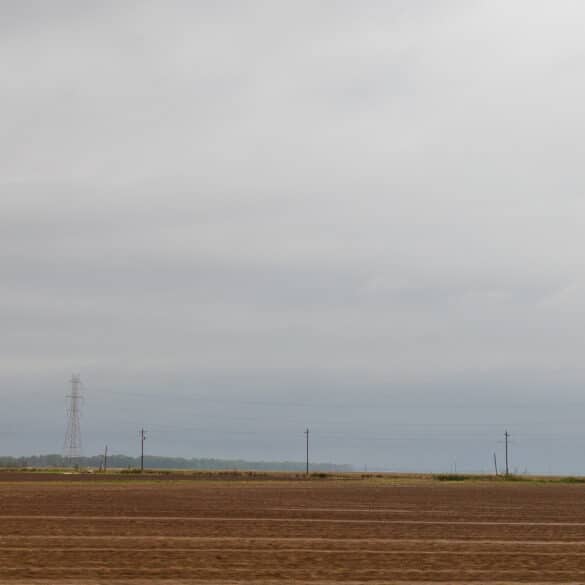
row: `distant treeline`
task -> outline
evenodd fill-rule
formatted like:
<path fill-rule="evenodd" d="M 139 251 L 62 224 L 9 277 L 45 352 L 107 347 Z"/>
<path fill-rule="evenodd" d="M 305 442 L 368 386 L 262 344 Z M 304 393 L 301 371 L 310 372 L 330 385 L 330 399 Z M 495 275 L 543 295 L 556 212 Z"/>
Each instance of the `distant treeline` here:
<path fill-rule="evenodd" d="M 240 470 L 263 471 L 305 471 L 305 462 L 295 462 L 228 460 L 209 458 L 182 458 L 144 455 L 144 468 L 157 469 L 203 470 Z M 71 463 L 62 456 L 57 454 L 21 457 L 0 456 L 0 467 L 13 468 L 23 468 L 27 467 L 42 468 L 53 468 L 72 467 Z M 140 467 L 140 458 L 123 455 L 108 455 L 108 467 L 126 469 Z M 336 472 L 352 471 L 352 465 L 324 463 L 311 463 L 310 467 L 311 471 Z M 90 457 L 81 457 L 74 462 L 80 467 L 99 468 L 103 463 L 103 455 L 97 455 Z"/>

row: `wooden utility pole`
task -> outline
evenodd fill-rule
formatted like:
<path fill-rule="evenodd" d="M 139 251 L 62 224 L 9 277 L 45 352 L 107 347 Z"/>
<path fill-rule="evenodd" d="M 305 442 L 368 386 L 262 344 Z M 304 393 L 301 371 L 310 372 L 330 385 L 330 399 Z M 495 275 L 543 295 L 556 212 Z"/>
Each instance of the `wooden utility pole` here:
<path fill-rule="evenodd" d="M 507 430 L 505 432 L 505 475 L 508 476 L 509 474 L 509 469 L 508 450 L 508 440 L 510 435 L 509 434 Z"/>
<path fill-rule="evenodd" d="M 310 474 L 309 473 L 309 429 L 308 427 L 305 431 L 306 439 L 306 475 Z"/>
<path fill-rule="evenodd" d="M 146 431 L 142 428 L 139 433 L 141 445 L 141 473 L 144 469 L 144 442 L 146 438 Z"/>

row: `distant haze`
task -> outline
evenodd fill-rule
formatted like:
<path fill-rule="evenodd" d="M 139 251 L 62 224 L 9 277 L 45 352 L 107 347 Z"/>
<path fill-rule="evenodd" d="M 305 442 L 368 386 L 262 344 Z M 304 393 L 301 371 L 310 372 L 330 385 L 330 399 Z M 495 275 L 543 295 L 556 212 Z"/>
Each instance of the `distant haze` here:
<path fill-rule="evenodd" d="M 108 442 L 111 452 L 137 454 L 139 428 L 148 429 L 147 452 L 160 455 L 303 461 L 305 427 L 311 428 L 311 456 L 317 460 L 399 470 L 491 470 L 494 451 L 503 465 L 503 430 L 512 433 L 511 467 L 535 472 L 585 473 L 584 257 L 585 4 L 577 1 L 273 1 L 23 2 L 0 0 L 0 326 L 0 455 L 60 452 L 63 443 L 69 377 L 79 371 L 84 382 L 83 451 L 92 456 Z"/>

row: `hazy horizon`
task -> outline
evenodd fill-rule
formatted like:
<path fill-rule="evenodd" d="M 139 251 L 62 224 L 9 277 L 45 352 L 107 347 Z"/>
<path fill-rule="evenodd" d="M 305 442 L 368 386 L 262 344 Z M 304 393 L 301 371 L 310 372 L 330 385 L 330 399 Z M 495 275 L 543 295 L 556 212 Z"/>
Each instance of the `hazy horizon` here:
<path fill-rule="evenodd" d="M 533 473 L 585 473 L 583 329 L 585 325 L 583 126 L 585 44 L 582 29 L 585 7 L 581 2 L 510 1 L 272 2 L 79 2 L 71 0 L 21 3 L 0 0 L 0 63 L 3 69 L 0 150 L 0 317 L 3 327 L 0 364 L 0 455 L 61 452 L 65 432 L 68 379 L 78 371 L 84 383 L 82 430 L 85 455 L 96 454 L 107 443 L 115 453 L 137 454 L 139 428 L 148 429 L 147 453 L 168 456 L 304 460 L 304 428 L 311 428 L 311 457 L 316 460 L 406 471 L 491 471 L 494 451 L 503 465 L 503 432 L 512 433 L 511 468 Z"/>

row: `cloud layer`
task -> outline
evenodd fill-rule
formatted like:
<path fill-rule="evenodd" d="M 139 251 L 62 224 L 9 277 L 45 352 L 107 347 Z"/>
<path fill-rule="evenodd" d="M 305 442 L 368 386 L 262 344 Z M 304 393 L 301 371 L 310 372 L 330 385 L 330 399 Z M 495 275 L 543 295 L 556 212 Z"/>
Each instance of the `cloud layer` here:
<path fill-rule="evenodd" d="M 157 452 L 227 456 L 303 457 L 296 435 L 308 424 L 346 437 L 347 449 L 323 448 L 323 459 L 394 466 L 445 467 L 458 448 L 470 467 L 494 446 L 473 443 L 473 436 L 510 423 L 537 427 L 549 415 L 560 430 L 572 409 L 558 404 L 578 399 L 583 376 L 581 339 L 584 324 L 583 199 L 584 8 L 580 2 L 518 2 L 321 2 L 127 2 L 27 4 L 0 3 L 2 90 L 0 154 L 1 394 L 12 406 L 4 416 L 7 451 L 58 451 L 64 426 L 62 398 L 70 371 L 80 371 L 86 384 L 87 449 L 97 449 L 107 426 L 120 451 L 134 449 L 134 428 L 149 423 L 170 429 Z M 387 459 L 380 442 L 360 443 L 356 437 L 387 436 L 387 423 L 411 423 L 410 436 L 425 438 L 418 424 L 473 425 L 465 430 L 468 446 L 439 449 L 429 461 L 416 440 L 407 455 Z M 25 444 L 18 430 L 29 421 L 31 395 L 40 399 L 35 421 L 42 429 Z M 227 437 L 239 429 L 263 437 L 242 451 Z M 525 464 L 545 470 L 549 461 L 526 445 Z M 285 427 L 286 438 L 265 440 Z M 201 442 L 211 424 L 216 434 Z M 526 406 L 510 413 L 508 403 Z"/>

